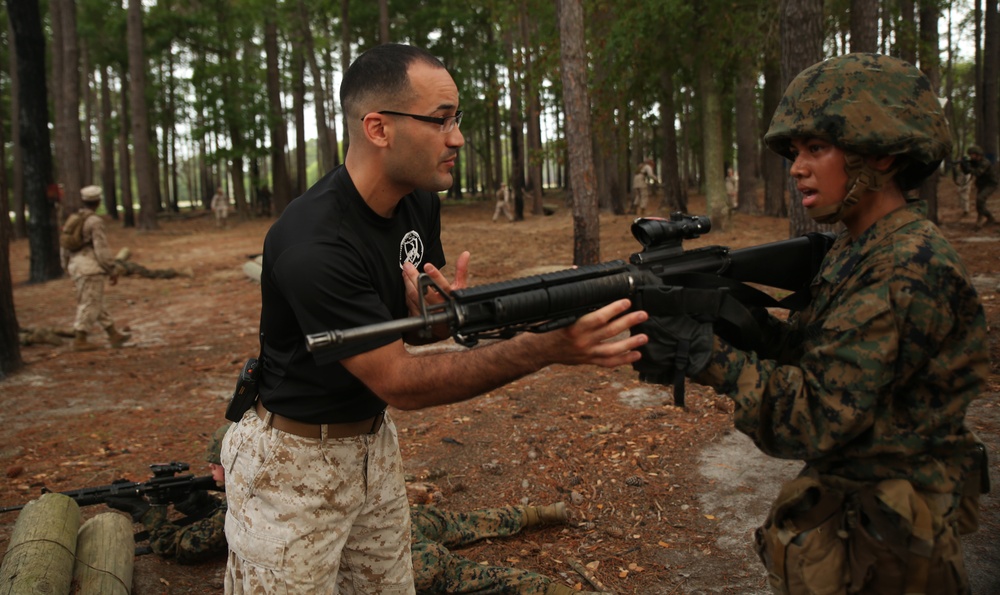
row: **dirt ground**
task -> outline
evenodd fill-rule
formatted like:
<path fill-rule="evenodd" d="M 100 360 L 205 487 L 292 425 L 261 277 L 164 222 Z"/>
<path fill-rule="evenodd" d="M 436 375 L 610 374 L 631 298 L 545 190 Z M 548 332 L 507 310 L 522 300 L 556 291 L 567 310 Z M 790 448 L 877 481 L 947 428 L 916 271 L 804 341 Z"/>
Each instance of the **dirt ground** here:
<path fill-rule="evenodd" d="M 674 407 L 669 388 L 639 384 L 632 369 L 567 368 L 555 366 L 465 403 L 415 412 L 394 411 L 406 470 L 416 499 L 430 489 L 435 504 L 457 510 L 512 504 L 566 501 L 572 514 L 571 526 L 529 531 L 513 538 L 485 541 L 462 551 L 473 560 L 534 570 L 587 590 L 597 590 L 573 566 L 586 567 L 606 590 L 618 593 L 764 593 L 767 585 L 750 544 L 752 530 L 762 519 L 780 480 L 794 474 L 797 464 L 765 458 L 732 426 L 730 402 L 705 388 L 689 385 L 686 409 Z M 0 484 L 0 508 L 35 499 L 43 487 L 57 492 L 120 480 L 144 481 L 153 462 L 186 461 L 197 475 L 207 474 L 203 446 L 220 423 L 242 361 L 256 353 L 260 291 L 241 269 L 259 251 L 270 220 L 234 221 L 228 229 L 217 230 L 209 216 L 162 219 L 160 231 L 142 233 L 110 223 L 111 249 L 130 247 L 133 260 L 149 268 L 192 268 L 194 277 L 166 280 L 126 277 L 107 291 L 108 310 L 134 337 L 124 348 L 77 354 L 63 345 L 34 344 L 21 350 L 27 367 L 0 384 L 0 466 L 7 480 Z M 569 267 L 572 259 L 572 217 L 560 198 L 548 196 L 557 213 L 514 223 L 491 223 L 492 201 L 446 204 L 443 210 L 444 248 L 451 261 L 464 249 L 472 250 L 473 285 L 520 276 L 540 266 Z M 974 215 L 963 215 L 946 182 L 942 202 L 942 226 L 977 280 L 992 328 L 997 327 L 1000 229 L 973 232 Z M 28 286 L 28 242 L 19 240 L 11 246 L 16 313 L 21 327 L 69 328 L 74 312 L 73 286 L 68 279 Z M 186 567 L 149 555 L 135 558 L 134 595 L 221 593 L 224 560 Z M 1000 593 L 994 572 L 1000 558 L 997 503 L 988 496 L 984 501 L 984 527 L 968 543 L 969 566 L 980 593 Z M 716 231 L 688 245 L 748 246 L 787 237 L 788 220 L 736 215 L 730 231 Z M 995 393 L 1000 382 L 995 363 L 987 394 L 971 408 L 969 423 L 989 444 L 994 479 L 1000 459 L 1000 414 Z M 630 217 L 602 215 L 602 260 L 625 258 L 640 247 L 629 234 Z M 6 551 L 17 513 L 0 514 L 0 551 Z M 85 519 L 107 510 L 103 505 L 82 508 Z M 996 333 L 990 334 L 994 362 L 999 362 Z M 691 213 L 704 213 L 703 201 L 692 199 Z"/>

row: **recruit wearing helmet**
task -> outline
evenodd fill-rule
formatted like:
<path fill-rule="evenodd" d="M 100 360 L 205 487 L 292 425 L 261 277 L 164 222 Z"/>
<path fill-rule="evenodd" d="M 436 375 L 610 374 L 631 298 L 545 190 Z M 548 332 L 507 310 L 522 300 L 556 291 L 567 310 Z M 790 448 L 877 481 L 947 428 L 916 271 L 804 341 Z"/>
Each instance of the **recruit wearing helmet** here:
<path fill-rule="evenodd" d="M 833 223 L 841 220 L 858 201 L 866 189 L 878 190 L 892 177 L 903 191 L 915 188 L 938 167 L 944 156 L 950 154 L 951 137 L 942 107 L 931 83 L 919 70 L 907 62 L 886 55 L 855 53 L 828 59 L 803 70 L 789 85 L 774 115 L 764 141 L 771 150 L 793 161 L 790 145 L 792 138 L 817 138 L 829 142 L 845 151 L 848 182 L 844 200 L 837 204 L 808 210 L 810 217 L 821 223 Z M 885 172 L 879 172 L 866 163 L 864 157 L 897 156 L 892 168 Z"/>
<path fill-rule="evenodd" d="M 227 431 L 232 424 L 225 424 L 217 429 L 210 440 L 207 448 L 205 457 L 207 462 L 221 465 L 221 451 L 222 441 Z"/>
<path fill-rule="evenodd" d="M 977 155 L 981 156 L 984 155 L 984 151 L 980 146 L 976 145 L 972 145 L 967 149 L 966 153 L 970 156 Z"/>

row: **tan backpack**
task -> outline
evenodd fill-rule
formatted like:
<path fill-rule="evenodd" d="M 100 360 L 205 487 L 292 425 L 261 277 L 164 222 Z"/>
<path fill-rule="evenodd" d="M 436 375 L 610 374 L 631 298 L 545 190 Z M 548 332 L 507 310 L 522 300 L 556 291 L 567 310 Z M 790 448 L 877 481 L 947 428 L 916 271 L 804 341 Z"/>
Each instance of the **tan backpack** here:
<path fill-rule="evenodd" d="M 69 216 L 62 229 L 60 236 L 60 246 L 70 252 L 77 252 L 90 242 L 84 242 L 83 233 L 84 224 L 88 216 L 81 212 L 77 212 Z"/>

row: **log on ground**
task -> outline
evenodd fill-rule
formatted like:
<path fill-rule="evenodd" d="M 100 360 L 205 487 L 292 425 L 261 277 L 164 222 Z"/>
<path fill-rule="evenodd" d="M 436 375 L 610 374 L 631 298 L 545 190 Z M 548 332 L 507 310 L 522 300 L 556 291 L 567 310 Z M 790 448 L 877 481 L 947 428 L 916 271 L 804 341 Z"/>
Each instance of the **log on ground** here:
<path fill-rule="evenodd" d="M 135 544 L 132 529 L 133 525 L 129 517 L 119 513 L 109 512 L 95 516 L 84 523 L 79 532 L 76 554 L 77 559 L 73 574 L 77 595 L 128 595 L 132 590 Z"/>
<path fill-rule="evenodd" d="M 59 493 L 48 493 L 27 504 L 19 515 L 12 532 L 7 551 L 0 567 L 0 595 L 23 595 L 41 593 L 63 594 L 70 591 L 78 532 L 81 520 L 79 507 L 72 498 Z"/>

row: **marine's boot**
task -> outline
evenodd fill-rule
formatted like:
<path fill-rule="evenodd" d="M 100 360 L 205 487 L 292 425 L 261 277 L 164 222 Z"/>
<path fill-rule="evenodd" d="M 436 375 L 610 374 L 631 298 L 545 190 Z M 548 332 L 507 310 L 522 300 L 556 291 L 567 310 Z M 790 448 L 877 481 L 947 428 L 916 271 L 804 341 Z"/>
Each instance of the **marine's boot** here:
<path fill-rule="evenodd" d="M 545 506 L 538 507 L 534 506 L 527 506 L 523 507 L 525 516 L 525 527 L 529 527 L 538 525 L 559 524 L 564 524 L 568 522 L 568 513 L 564 502 L 557 502 L 557 503 Z"/>
<path fill-rule="evenodd" d="M 131 335 L 119 332 L 112 324 L 106 330 L 110 344 L 114 348 L 119 348 L 132 337 Z"/>
<path fill-rule="evenodd" d="M 87 338 L 88 334 L 86 331 L 76 331 L 74 341 L 72 347 L 74 351 L 80 352 L 93 351 L 99 349 L 98 346 L 88 342 Z"/>

